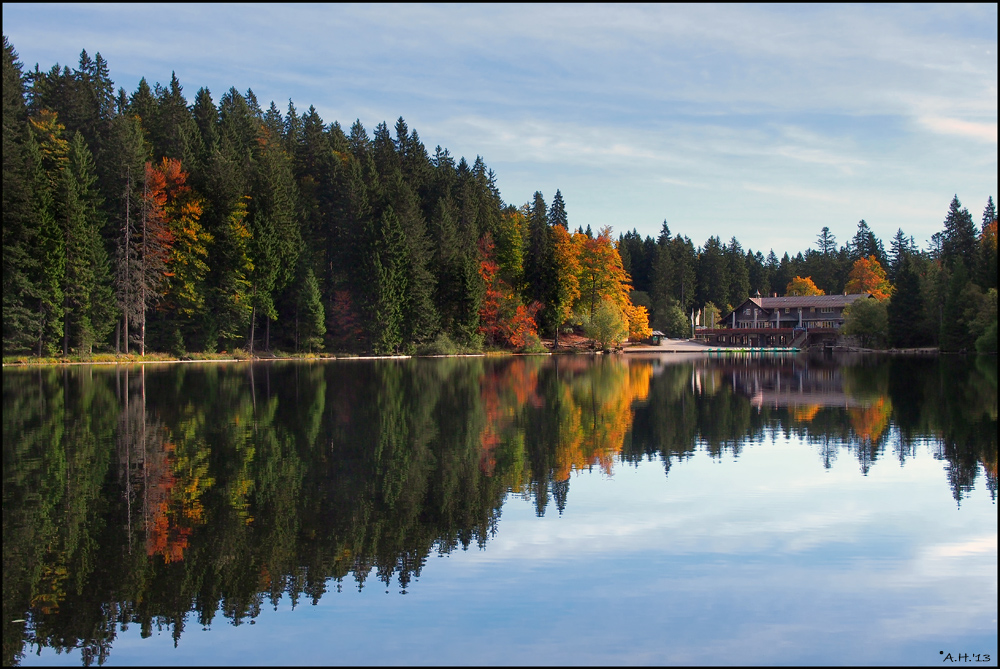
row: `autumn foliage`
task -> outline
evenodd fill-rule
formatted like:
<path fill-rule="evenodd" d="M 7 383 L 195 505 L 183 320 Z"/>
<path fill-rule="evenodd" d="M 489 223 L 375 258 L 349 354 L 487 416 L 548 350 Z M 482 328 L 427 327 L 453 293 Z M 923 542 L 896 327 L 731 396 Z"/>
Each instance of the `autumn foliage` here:
<path fill-rule="evenodd" d="M 810 277 L 805 277 L 795 276 L 791 282 L 786 286 L 786 296 L 816 296 L 825 295 L 824 291 L 818 288 Z"/>
<path fill-rule="evenodd" d="M 499 275 L 500 268 L 495 259 L 496 251 L 492 237 L 487 233 L 479 243 L 480 257 L 479 274 L 485 284 L 485 293 L 479 310 L 480 324 L 478 331 L 484 336 L 487 345 L 520 348 L 524 347 L 532 337 L 537 337 L 537 326 L 534 318 L 540 306 L 536 303 L 529 306 L 523 305 L 512 289 Z"/>
<path fill-rule="evenodd" d="M 860 258 L 855 262 L 849 275 L 845 290 L 849 294 L 869 293 L 878 300 L 884 300 L 891 296 L 892 290 L 885 271 L 874 255 L 867 258 Z"/>

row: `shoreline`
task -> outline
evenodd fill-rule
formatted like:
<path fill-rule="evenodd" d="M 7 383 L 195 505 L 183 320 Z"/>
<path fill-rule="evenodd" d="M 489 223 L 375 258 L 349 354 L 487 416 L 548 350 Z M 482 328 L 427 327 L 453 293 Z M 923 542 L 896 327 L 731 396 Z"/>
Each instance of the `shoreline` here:
<path fill-rule="evenodd" d="M 250 356 L 199 359 L 191 358 L 90 360 L 62 360 L 46 358 L 37 361 L 29 359 L 2 363 L 3 368 L 82 365 L 116 365 L 257 362 L 286 361 L 311 361 L 316 362 L 339 361 L 401 360 L 423 358 L 497 357 L 520 356 L 604 355 L 604 351 L 566 347 L 561 349 L 534 353 L 522 353 L 510 351 L 495 351 L 476 353 L 412 355 L 347 355 L 339 356 L 334 354 L 279 357 Z M 627 346 L 617 354 L 656 354 L 727 353 L 720 347 L 712 347 L 689 340 L 675 340 L 658 346 L 642 345 Z M 871 349 L 856 347 L 834 347 L 833 353 L 865 353 L 910 356 L 943 355 L 937 347 L 922 347 L 906 349 Z M 733 346 L 732 353 L 769 353 L 768 349 L 751 349 Z M 810 349 L 803 349 L 793 353 L 808 353 Z"/>

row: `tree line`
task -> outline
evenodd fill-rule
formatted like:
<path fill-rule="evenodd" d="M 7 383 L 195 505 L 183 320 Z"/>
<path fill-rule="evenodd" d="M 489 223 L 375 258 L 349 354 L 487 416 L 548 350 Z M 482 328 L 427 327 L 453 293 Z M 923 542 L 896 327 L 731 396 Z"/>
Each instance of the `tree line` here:
<path fill-rule="evenodd" d="M 493 173 L 479 156 L 471 163 L 437 146 L 432 155 L 401 117 L 391 131 L 383 121 L 370 136 L 359 120 L 346 130 L 336 121 L 327 125 L 312 106 L 301 114 L 290 100 L 284 113 L 272 102 L 265 111 L 250 89 L 244 95 L 232 87 L 216 103 L 208 89 L 200 88 L 189 106 L 175 75 L 166 87 L 141 80 L 135 92 L 115 91 L 105 59 L 82 52 L 78 65 L 26 72 L 5 36 L 3 68 L 3 345 L 5 354 L 86 355 L 95 352 L 266 350 L 442 353 L 487 347 L 539 350 L 541 335 L 559 341 L 560 332 L 575 326 L 603 344 L 647 336 L 653 326 L 674 337 L 687 333 L 692 309 L 728 310 L 750 295 L 806 290 L 843 291 L 858 259 L 883 267 L 902 305 L 893 341 L 968 349 L 996 315 L 996 224 L 992 198 L 979 233 L 956 197 L 944 229 L 924 252 L 900 230 L 887 253 L 863 220 L 854 239 L 840 249 L 826 227 L 815 249 L 780 259 L 711 237 L 698 248 L 686 237 L 672 236 L 665 221 L 656 241 L 632 231 L 613 240 L 611 228 L 572 230 L 560 191 L 547 204 L 541 191 L 521 207 L 503 202 Z"/>
<path fill-rule="evenodd" d="M 779 258 L 772 249 L 766 256 L 760 251 L 745 250 L 734 236 L 727 244 L 714 235 L 698 248 L 685 236 L 672 234 L 665 220 L 657 238 L 642 238 L 634 229 L 618 237 L 618 247 L 624 266 L 634 285 L 633 301 L 650 309 L 652 326 L 671 336 L 682 336 L 691 329 L 688 313 L 695 309 L 706 315 L 702 323 L 709 324 L 709 312 L 721 317 L 751 296 L 813 295 L 870 292 L 878 301 L 855 305 L 854 331 L 871 344 L 904 347 L 939 346 L 944 350 L 996 350 L 997 296 L 997 218 L 993 198 L 988 198 L 979 228 L 956 194 L 948 207 L 941 232 L 935 233 L 924 250 L 900 228 L 890 242 L 888 250 L 863 219 L 852 238 L 839 247 L 829 227 L 822 227 L 814 248 Z"/>

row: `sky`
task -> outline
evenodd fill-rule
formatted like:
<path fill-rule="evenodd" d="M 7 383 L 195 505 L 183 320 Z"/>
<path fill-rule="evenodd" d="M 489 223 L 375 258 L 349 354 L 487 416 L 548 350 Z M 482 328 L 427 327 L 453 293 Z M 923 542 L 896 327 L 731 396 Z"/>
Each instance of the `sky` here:
<path fill-rule="evenodd" d="M 264 109 L 272 100 L 285 112 L 290 98 L 300 113 L 314 106 L 325 122 L 349 127 L 357 118 L 368 130 L 403 117 L 432 153 L 438 145 L 472 162 L 478 154 L 495 173 L 504 202 L 521 206 L 540 190 L 549 203 L 558 188 L 564 197 L 570 225 L 657 236 L 663 222 L 699 246 L 714 234 L 725 242 L 735 235 L 745 249 L 795 253 L 810 248 L 825 225 L 841 245 L 852 237 L 863 218 L 886 246 L 899 228 L 923 247 L 942 224 L 955 194 L 979 224 L 988 198 L 997 194 L 997 5 L 408 5 L 3 4 L 3 30 L 26 69 L 78 64 L 81 50 L 103 54 L 116 85 L 132 93 L 140 81 L 167 83 L 175 72 L 190 103 L 200 87 L 208 87 L 216 103 L 228 89 L 253 90 Z"/>

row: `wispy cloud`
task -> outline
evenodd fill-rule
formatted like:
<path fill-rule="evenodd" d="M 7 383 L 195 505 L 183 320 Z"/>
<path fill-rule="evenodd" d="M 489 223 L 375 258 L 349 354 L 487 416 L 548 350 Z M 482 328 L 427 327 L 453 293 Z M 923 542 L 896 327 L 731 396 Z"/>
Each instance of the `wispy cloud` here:
<path fill-rule="evenodd" d="M 997 123 L 981 123 L 952 118 L 925 116 L 918 119 L 919 123 L 933 132 L 948 135 L 954 135 L 967 137 L 996 145 L 998 138 Z"/>
<path fill-rule="evenodd" d="M 3 29 L 28 65 L 75 64 L 80 48 L 103 53 L 117 82 L 131 92 L 141 76 L 165 82 L 175 70 L 190 99 L 199 87 L 208 86 L 217 98 L 231 86 L 253 89 L 264 106 L 274 99 L 283 110 L 291 97 L 301 112 L 313 104 L 327 122 L 360 119 L 369 128 L 402 115 L 430 147 L 440 144 L 458 155 L 480 155 L 498 171 L 499 184 L 517 184 L 512 201 L 556 181 L 580 225 L 608 222 L 655 236 L 663 217 L 764 248 L 790 238 L 807 247 L 819 227 L 852 226 L 861 216 L 890 235 L 899 227 L 923 240 L 941 228 L 941 212 L 954 192 L 970 203 L 997 193 L 997 6 L 799 5 L 254 5 L 251 9 L 229 5 L 173 6 L 168 14 L 157 5 L 5 5 Z M 827 204 L 805 221 L 799 205 L 804 198 Z"/>

